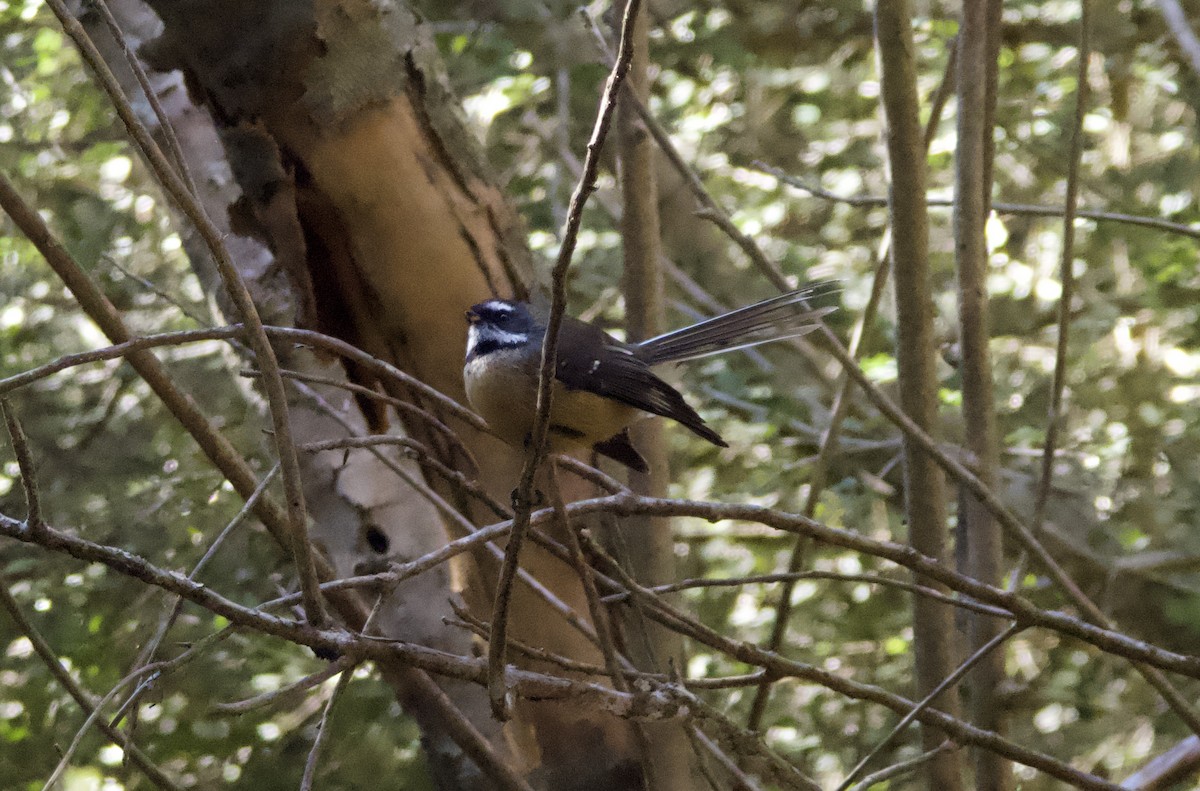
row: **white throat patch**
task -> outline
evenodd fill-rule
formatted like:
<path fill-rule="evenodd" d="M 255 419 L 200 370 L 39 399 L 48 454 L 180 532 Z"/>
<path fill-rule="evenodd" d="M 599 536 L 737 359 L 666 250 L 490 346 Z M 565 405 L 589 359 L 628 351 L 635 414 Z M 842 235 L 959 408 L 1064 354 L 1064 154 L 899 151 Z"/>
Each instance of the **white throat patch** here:
<path fill-rule="evenodd" d="M 510 348 L 516 346 L 523 345 L 529 341 L 528 335 L 523 333 L 513 333 L 501 330 L 493 326 L 482 324 L 473 324 L 469 326 L 466 353 L 467 357 L 471 357 L 477 347 L 481 343 L 491 346 L 505 347 Z"/>

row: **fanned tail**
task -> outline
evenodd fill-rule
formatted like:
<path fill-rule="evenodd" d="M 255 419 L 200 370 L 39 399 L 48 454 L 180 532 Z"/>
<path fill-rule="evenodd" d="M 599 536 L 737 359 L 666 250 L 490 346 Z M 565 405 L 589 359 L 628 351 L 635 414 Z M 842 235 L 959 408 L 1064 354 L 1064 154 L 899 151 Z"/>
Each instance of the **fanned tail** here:
<path fill-rule="evenodd" d="M 680 362 L 804 335 L 818 328 L 820 318 L 834 311 L 834 307 L 810 308 L 808 301 L 816 292 L 827 293 L 831 284 L 819 284 L 774 297 L 645 341 L 635 347 L 635 356 L 652 366 L 669 362 Z"/>

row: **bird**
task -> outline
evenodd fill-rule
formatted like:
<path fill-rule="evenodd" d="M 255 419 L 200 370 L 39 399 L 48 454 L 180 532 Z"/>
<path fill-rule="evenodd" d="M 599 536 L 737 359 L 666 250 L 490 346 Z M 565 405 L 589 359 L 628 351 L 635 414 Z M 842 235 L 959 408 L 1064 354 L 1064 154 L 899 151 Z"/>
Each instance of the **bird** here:
<path fill-rule="evenodd" d="M 551 453 L 594 451 L 638 472 L 648 472 L 648 464 L 629 439 L 629 425 L 651 414 L 671 418 L 713 445 L 729 447 L 719 434 L 710 428 L 679 391 L 652 371 L 663 364 L 683 362 L 806 334 L 820 327 L 820 320 L 835 307 L 812 308 L 807 300 L 827 284 L 819 284 L 776 296 L 640 342 L 625 343 L 597 326 L 565 315 L 559 330 L 548 436 Z M 495 298 L 478 303 L 465 312 L 468 328 L 463 376 L 467 400 L 498 437 L 517 448 L 529 445 L 536 417 L 537 388 L 546 325 L 529 302 Z"/>

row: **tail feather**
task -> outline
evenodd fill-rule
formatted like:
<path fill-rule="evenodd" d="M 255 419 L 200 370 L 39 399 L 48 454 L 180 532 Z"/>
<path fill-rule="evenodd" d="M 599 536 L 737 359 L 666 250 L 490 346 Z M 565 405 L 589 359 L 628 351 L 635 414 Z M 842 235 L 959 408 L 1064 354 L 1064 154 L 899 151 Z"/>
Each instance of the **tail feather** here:
<path fill-rule="evenodd" d="M 685 361 L 803 335 L 820 328 L 819 319 L 836 309 L 832 307 L 810 308 L 807 302 L 821 286 L 790 292 L 644 341 L 635 347 L 635 355 L 651 366 L 669 362 Z"/>

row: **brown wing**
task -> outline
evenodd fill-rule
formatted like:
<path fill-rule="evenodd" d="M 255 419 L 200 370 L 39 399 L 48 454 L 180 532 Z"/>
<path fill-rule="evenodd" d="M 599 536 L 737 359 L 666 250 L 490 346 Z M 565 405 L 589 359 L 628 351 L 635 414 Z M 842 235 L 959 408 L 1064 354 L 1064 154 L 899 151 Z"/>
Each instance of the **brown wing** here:
<path fill-rule="evenodd" d="M 629 349 L 614 338 L 596 327 L 574 319 L 566 318 L 562 325 L 558 347 L 557 378 L 567 389 L 582 390 L 615 400 L 644 411 L 675 420 L 706 440 L 722 447 L 728 446 L 716 432 L 709 428 L 678 391 L 656 375 L 645 362 L 635 357 Z"/>

